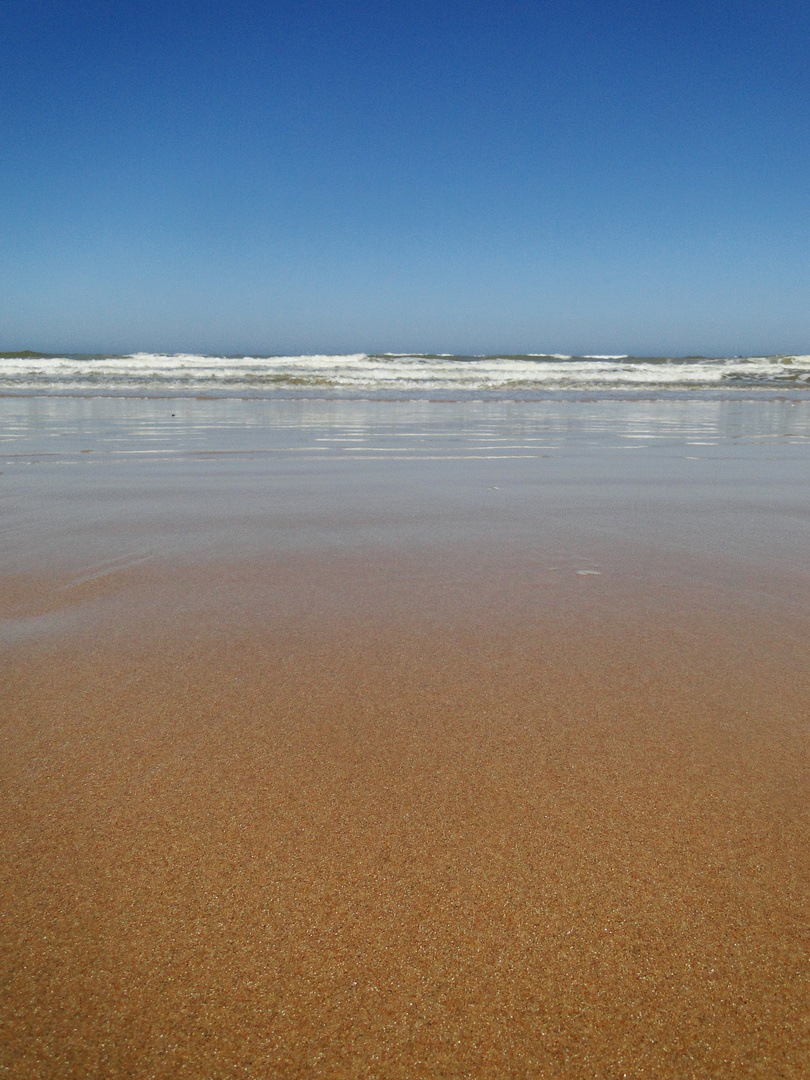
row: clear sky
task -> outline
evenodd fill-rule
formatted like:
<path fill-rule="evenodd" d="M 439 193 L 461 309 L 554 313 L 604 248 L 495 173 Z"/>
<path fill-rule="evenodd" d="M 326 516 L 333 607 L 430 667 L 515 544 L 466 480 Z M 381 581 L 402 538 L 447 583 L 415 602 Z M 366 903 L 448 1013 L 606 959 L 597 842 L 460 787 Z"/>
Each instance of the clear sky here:
<path fill-rule="evenodd" d="M 791 0 L 552 0 L 545 2 L 291 0 L 2 0 L 0 21 L 0 350 L 275 352 L 408 351 L 529 351 L 723 354 L 810 350 L 810 3 Z"/>

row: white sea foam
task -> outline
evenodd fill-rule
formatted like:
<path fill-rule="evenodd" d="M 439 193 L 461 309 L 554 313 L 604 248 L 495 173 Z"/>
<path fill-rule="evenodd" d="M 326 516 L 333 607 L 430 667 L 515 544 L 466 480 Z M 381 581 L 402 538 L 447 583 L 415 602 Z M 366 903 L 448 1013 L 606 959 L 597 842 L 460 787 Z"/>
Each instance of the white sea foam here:
<path fill-rule="evenodd" d="M 810 355 L 721 358 L 649 358 L 612 355 L 571 356 L 560 354 L 473 356 L 413 354 L 356 354 L 281 356 L 220 356 L 139 352 L 128 355 L 80 356 L 0 356 L 0 392 L 245 394 L 249 396 L 376 395 L 429 396 L 433 394 L 506 394 L 523 397 L 552 392 L 649 392 L 785 388 L 800 392 L 810 392 Z"/>

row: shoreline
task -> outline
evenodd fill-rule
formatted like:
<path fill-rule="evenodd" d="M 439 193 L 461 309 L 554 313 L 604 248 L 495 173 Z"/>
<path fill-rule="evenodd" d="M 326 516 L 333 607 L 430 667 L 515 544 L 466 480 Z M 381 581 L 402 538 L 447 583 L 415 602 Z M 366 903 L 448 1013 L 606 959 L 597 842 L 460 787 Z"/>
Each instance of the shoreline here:
<path fill-rule="evenodd" d="M 613 389 L 588 388 L 576 389 L 528 390 L 523 394 L 505 390 L 436 391 L 431 393 L 381 390 L 349 390 L 338 387 L 309 389 L 296 386 L 264 393 L 251 393 L 245 388 L 206 393 L 199 389 L 172 387 L 165 390 L 135 388 L 71 389 L 19 388 L 0 388 L 0 400 L 82 400 L 207 401 L 272 403 L 315 402 L 369 403 L 457 405 L 569 403 L 573 404 L 618 403 L 640 403 L 787 402 L 798 404 L 810 402 L 810 388 L 805 386 L 789 387 L 729 387 Z"/>

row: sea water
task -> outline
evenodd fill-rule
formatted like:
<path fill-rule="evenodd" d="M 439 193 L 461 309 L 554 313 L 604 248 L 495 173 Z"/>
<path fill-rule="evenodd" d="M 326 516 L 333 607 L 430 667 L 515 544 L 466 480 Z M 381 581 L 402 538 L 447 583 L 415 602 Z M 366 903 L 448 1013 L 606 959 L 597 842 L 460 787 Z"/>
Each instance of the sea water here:
<path fill-rule="evenodd" d="M 692 357 L 577 356 L 536 354 L 475 356 L 420 354 L 375 354 L 276 356 L 238 356 L 142 353 L 123 355 L 92 355 L 0 354 L 0 393 L 227 395 L 261 397 L 330 397 L 467 399 L 479 397 L 532 400 L 539 397 L 580 395 L 719 394 L 743 390 L 810 395 L 810 355 Z"/>

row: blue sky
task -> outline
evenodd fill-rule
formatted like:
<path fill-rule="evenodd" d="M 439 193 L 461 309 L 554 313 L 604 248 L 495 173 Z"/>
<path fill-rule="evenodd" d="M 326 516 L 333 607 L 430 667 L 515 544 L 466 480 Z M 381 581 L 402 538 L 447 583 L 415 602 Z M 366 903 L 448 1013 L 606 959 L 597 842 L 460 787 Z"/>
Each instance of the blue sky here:
<path fill-rule="evenodd" d="M 0 13 L 0 349 L 250 352 L 369 351 L 539 351 L 727 354 L 810 349 L 810 5 L 796 2 L 500 2 L 207 2 L 203 0 L 5 0 Z"/>

